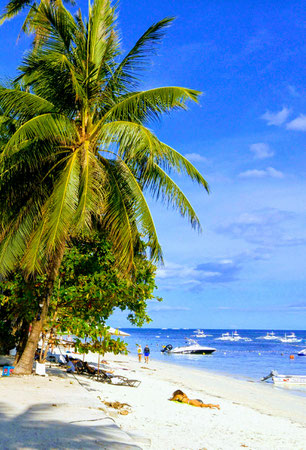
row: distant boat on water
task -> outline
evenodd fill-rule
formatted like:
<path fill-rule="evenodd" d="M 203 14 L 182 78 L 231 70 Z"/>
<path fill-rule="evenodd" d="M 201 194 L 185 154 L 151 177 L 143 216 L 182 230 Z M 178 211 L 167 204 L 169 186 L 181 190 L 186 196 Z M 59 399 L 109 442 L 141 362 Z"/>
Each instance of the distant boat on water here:
<path fill-rule="evenodd" d="M 295 334 L 295 333 L 292 332 L 292 333 L 288 335 L 286 333 L 285 336 L 282 338 L 280 338 L 280 341 L 284 343 L 292 343 L 301 342 L 302 340 L 303 339 L 298 339 Z"/>
<path fill-rule="evenodd" d="M 222 333 L 221 337 L 216 338 L 215 340 L 230 341 L 232 340 L 232 337 L 229 332 L 225 332 L 227 333 Z"/>
<path fill-rule="evenodd" d="M 221 337 L 215 339 L 215 340 L 228 341 L 235 342 L 240 341 L 251 342 L 252 340 L 251 338 L 245 337 L 240 336 L 238 332 L 236 331 L 234 331 L 231 335 L 229 332 L 225 333 L 222 334 Z"/>
<path fill-rule="evenodd" d="M 306 356 L 306 348 L 298 352 L 298 355 L 301 356 Z"/>
<path fill-rule="evenodd" d="M 266 332 L 268 333 L 264 336 L 257 337 L 257 339 L 272 340 L 280 340 L 280 337 L 276 336 L 274 332 L 273 331 L 271 332 Z"/>
<path fill-rule="evenodd" d="M 199 338 L 204 338 L 209 336 L 213 336 L 212 335 L 204 334 L 206 333 L 202 330 L 199 329 L 194 331 L 195 334 L 191 336 Z"/>

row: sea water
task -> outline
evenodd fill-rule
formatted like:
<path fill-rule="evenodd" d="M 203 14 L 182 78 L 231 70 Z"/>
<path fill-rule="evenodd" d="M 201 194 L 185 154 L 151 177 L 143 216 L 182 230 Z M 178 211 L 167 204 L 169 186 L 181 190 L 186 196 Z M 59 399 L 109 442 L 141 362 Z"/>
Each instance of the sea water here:
<path fill-rule="evenodd" d="M 283 343 L 278 340 L 270 340 L 256 339 L 264 336 L 273 330 L 237 330 L 240 336 L 252 339 L 251 341 L 225 341 L 215 340 L 223 333 L 230 332 L 231 335 L 234 330 L 208 329 L 203 329 L 205 333 L 211 335 L 204 338 L 198 338 L 194 337 L 196 329 L 177 329 L 143 328 L 137 329 L 128 328 L 122 329 L 131 335 L 124 338 L 128 345 L 128 349 L 131 354 L 137 356 L 137 343 L 144 347 L 147 343 L 151 351 L 150 358 L 198 369 L 203 369 L 223 374 L 227 374 L 237 377 L 257 381 L 274 370 L 281 374 L 291 374 L 306 375 L 306 356 L 297 356 L 298 352 L 306 347 L 306 331 L 284 330 L 274 330 L 276 336 L 284 337 L 284 335 L 294 332 L 297 338 L 303 340 L 298 343 Z M 174 347 L 185 345 L 186 338 L 195 339 L 200 345 L 216 348 L 216 352 L 211 355 L 168 354 L 160 352 L 163 346 L 170 344 Z M 294 355 L 294 359 L 290 359 L 290 355 Z"/>

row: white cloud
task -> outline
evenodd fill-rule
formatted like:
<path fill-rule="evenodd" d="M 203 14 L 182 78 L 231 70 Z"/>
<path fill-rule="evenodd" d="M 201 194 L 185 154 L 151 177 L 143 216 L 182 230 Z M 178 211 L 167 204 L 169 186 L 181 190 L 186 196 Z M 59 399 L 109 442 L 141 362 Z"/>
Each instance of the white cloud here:
<path fill-rule="evenodd" d="M 262 178 L 266 177 L 277 178 L 282 178 L 284 177 L 283 173 L 277 170 L 272 167 L 268 167 L 267 169 L 259 170 L 258 169 L 248 170 L 239 174 L 239 177 L 246 178 Z"/>
<path fill-rule="evenodd" d="M 290 94 L 294 97 L 300 97 L 300 94 L 294 85 L 288 85 L 287 87 Z"/>
<path fill-rule="evenodd" d="M 301 114 L 300 116 L 291 121 L 292 122 L 287 123 L 286 128 L 292 130 L 302 131 L 306 131 L 306 115 Z"/>
<path fill-rule="evenodd" d="M 217 228 L 217 232 L 224 234 L 236 239 L 243 239 L 248 242 L 259 245 L 260 247 L 244 254 L 247 259 L 260 260 L 269 259 L 271 255 L 271 251 L 275 248 L 280 247 L 285 247 L 302 246 L 306 244 L 306 235 L 296 236 L 296 234 L 292 229 L 292 225 L 299 216 L 291 211 L 280 210 L 273 208 L 266 208 L 258 211 L 244 213 L 239 216 L 232 222 L 221 225 Z M 239 262 L 238 257 L 235 262 Z M 240 260 L 243 261 L 243 255 Z"/>
<path fill-rule="evenodd" d="M 158 305 L 160 306 L 155 306 L 150 308 L 150 312 L 154 312 L 171 311 L 189 311 L 190 309 L 189 307 L 177 306 L 172 306 L 162 305 Z"/>
<path fill-rule="evenodd" d="M 195 162 L 207 162 L 208 160 L 208 159 L 198 153 L 189 153 L 184 156 L 189 160 Z"/>
<path fill-rule="evenodd" d="M 272 125 L 279 126 L 283 124 L 287 119 L 290 113 L 290 111 L 288 108 L 284 107 L 281 111 L 273 113 L 274 112 L 267 111 L 260 117 L 264 120 L 266 120 L 268 125 Z"/>
<path fill-rule="evenodd" d="M 275 154 L 274 153 L 271 149 L 268 144 L 260 142 L 259 143 L 255 143 L 250 145 L 250 149 L 254 154 L 254 158 L 257 159 L 263 159 L 271 157 Z"/>

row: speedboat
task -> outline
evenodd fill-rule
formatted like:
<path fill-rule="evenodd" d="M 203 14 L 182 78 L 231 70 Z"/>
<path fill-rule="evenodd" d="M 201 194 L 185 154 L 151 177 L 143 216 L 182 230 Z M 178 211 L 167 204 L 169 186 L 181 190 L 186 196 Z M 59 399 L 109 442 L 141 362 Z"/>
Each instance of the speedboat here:
<path fill-rule="evenodd" d="M 306 348 L 298 352 L 298 355 L 301 356 L 306 356 Z"/>
<path fill-rule="evenodd" d="M 302 340 L 303 339 L 298 339 L 295 334 L 295 333 L 292 332 L 291 334 L 287 335 L 285 334 L 284 338 L 280 338 L 280 341 L 284 343 L 292 343 L 301 342 Z"/>
<path fill-rule="evenodd" d="M 271 333 L 267 332 L 266 336 L 262 336 L 256 338 L 258 339 L 271 340 L 279 340 L 280 338 L 278 336 L 277 337 L 273 331 Z"/>
<path fill-rule="evenodd" d="M 192 339 L 187 339 L 186 341 L 186 345 L 184 346 L 172 348 L 174 347 L 170 344 L 169 344 L 162 348 L 161 352 L 165 353 L 178 354 L 195 354 L 204 355 L 211 354 L 217 350 L 214 348 L 202 346 Z"/>
<path fill-rule="evenodd" d="M 265 381 L 271 377 L 274 384 L 289 385 L 306 385 L 306 375 L 284 375 L 280 374 L 279 375 L 277 371 L 272 371 L 269 375 L 261 379 L 261 381 Z"/>

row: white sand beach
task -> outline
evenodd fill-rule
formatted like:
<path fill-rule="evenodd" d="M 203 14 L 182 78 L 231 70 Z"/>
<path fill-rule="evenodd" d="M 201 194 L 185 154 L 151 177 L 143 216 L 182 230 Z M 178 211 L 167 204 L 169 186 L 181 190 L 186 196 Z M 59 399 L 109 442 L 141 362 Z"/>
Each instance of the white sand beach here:
<path fill-rule="evenodd" d="M 0 430 L 1 448 L 15 449 L 58 448 L 146 448 L 167 450 L 174 449 L 236 449 L 240 448 L 261 449 L 306 449 L 306 399 L 262 384 L 253 383 L 224 376 L 168 364 L 153 360 L 147 365 L 140 363 L 133 357 L 106 355 L 105 360 L 110 361 L 116 373 L 141 381 L 139 388 L 111 385 L 91 380 L 84 376 L 67 374 L 54 366 L 47 370 L 49 376 L 4 377 L 0 379 L 1 413 Z M 191 398 L 199 398 L 205 403 L 220 404 L 220 409 L 197 408 L 189 405 L 170 402 L 169 398 L 176 389 L 181 389 Z M 105 405 L 104 401 L 127 403 L 129 414 L 123 415 L 117 410 Z"/>

